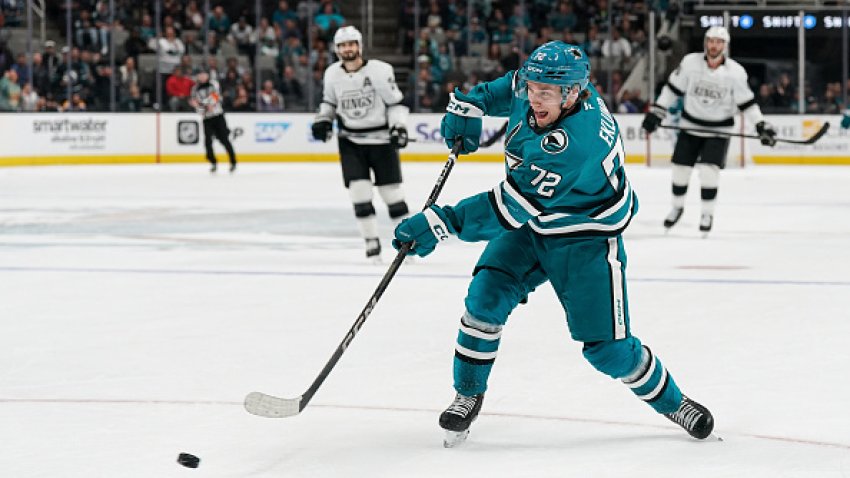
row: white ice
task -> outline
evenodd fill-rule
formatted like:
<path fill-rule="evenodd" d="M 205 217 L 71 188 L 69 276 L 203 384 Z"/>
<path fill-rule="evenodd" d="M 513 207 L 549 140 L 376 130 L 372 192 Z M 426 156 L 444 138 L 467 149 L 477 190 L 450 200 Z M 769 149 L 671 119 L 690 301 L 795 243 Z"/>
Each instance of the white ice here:
<path fill-rule="evenodd" d="M 626 235 L 632 330 L 663 360 L 686 394 L 712 408 L 722 442 L 698 442 L 635 398 L 623 385 L 593 370 L 568 335 L 562 310 L 547 285 L 516 310 L 507 326 L 482 413 L 463 447 L 445 450 L 436 417 L 453 399 L 451 372 L 454 342 L 469 275 L 483 245 L 449 241 L 428 258 L 404 266 L 314 400 L 300 416 L 277 420 L 249 416 L 240 405 L 245 393 L 256 390 L 292 398 L 305 391 L 353 323 L 394 255 L 385 247 L 383 266 L 367 265 L 337 164 L 243 164 L 235 175 L 210 176 L 203 164 L 0 168 L 0 477 L 613 477 L 850 477 L 850 193 L 850 167 L 754 167 L 723 172 L 715 228 L 708 239 L 699 238 L 698 184 L 693 182 L 683 221 L 665 237 L 660 224 L 669 207 L 669 169 L 627 168 L 641 201 L 641 210 Z M 493 186 L 502 174 L 501 165 L 459 162 L 439 202 L 451 202 Z M 405 163 L 406 190 L 411 207 L 422 205 L 443 165 L 436 163 Z M 183 468 L 174 461 L 181 451 L 201 457 L 199 469 Z M 382 202 L 376 201 L 386 246 L 392 230 Z"/>

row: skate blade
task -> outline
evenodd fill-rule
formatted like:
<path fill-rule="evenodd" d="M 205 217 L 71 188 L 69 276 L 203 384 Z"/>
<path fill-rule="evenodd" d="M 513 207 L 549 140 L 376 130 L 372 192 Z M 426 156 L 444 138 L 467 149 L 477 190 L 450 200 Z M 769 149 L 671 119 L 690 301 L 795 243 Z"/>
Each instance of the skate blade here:
<path fill-rule="evenodd" d="M 723 442 L 724 440 L 719 436 L 713 433 L 712 433 L 704 440 L 708 441 L 712 441 Z"/>
<path fill-rule="evenodd" d="M 375 265 L 380 265 L 383 263 L 381 258 L 379 255 L 377 256 L 368 257 L 367 260 L 370 264 Z"/>
<path fill-rule="evenodd" d="M 709 235 L 709 231 L 703 231 L 701 235 L 702 239 L 707 239 Z"/>
<path fill-rule="evenodd" d="M 456 432 L 447 430 L 446 433 L 443 444 L 445 448 L 453 448 L 460 445 L 465 441 L 469 434 L 469 430 L 465 430 L 460 432 Z"/>

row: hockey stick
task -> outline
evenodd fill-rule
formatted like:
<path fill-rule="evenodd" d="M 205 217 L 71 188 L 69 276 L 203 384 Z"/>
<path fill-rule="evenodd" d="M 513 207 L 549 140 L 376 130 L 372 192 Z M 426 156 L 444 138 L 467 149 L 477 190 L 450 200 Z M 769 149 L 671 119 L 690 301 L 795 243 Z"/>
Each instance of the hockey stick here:
<path fill-rule="evenodd" d="M 499 129 L 495 131 L 493 135 L 480 143 L 480 147 L 486 148 L 491 146 L 500 140 L 505 135 L 508 124 L 506 121 Z M 409 138 L 407 143 L 419 142 L 423 140 L 416 138 Z"/>
<path fill-rule="evenodd" d="M 730 137 L 738 137 L 756 139 L 760 139 L 760 135 L 734 133 L 720 132 L 712 130 L 695 128 L 683 128 L 675 126 L 665 125 L 658 125 L 661 128 L 685 132 L 708 133 L 719 136 Z M 821 137 L 825 135 L 831 125 L 828 122 L 823 124 L 821 128 L 816 133 L 810 137 L 802 140 L 779 138 L 775 138 L 776 142 L 781 142 L 795 144 L 811 145 L 818 141 Z"/>
<path fill-rule="evenodd" d="M 491 146 L 501 139 L 505 135 L 508 124 L 506 121 L 500 128 L 500 129 L 494 132 L 493 136 L 482 142 L 481 142 L 480 146 L 485 148 Z"/>
<path fill-rule="evenodd" d="M 298 397 L 289 399 L 277 397 L 260 392 L 251 392 L 244 398 L 244 407 L 250 413 L 258 416 L 270 418 L 282 418 L 296 415 L 303 411 L 337 363 L 375 307 L 412 247 L 412 243 L 404 243 L 401 247 L 392 263 L 352 326 L 327 363 L 305 393 Z M 435 203 L 457 159 L 458 152 L 463 142 L 457 140 L 423 208 L 427 209 Z"/>

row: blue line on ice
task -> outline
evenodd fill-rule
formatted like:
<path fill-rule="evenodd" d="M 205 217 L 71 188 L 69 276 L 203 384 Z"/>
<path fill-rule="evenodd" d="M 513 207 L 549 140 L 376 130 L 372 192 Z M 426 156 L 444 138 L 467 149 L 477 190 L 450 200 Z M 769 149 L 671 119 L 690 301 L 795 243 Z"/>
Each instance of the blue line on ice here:
<path fill-rule="evenodd" d="M 256 276 L 295 277 L 330 277 L 334 278 L 361 277 L 381 278 L 383 273 L 376 272 L 347 272 L 293 271 L 225 270 L 160 269 L 106 268 L 76 267 L 42 267 L 0 266 L 0 272 L 33 272 L 66 273 L 146 274 L 157 275 L 233 275 Z M 643 277 L 637 277 L 631 276 L 630 280 L 636 282 L 674 283 L 682 283 L 757 285 L 819 286 L 829 286 L 846 287 L 850 286 L 850 281 L 785 280 L 709 278 Z M 470 274 L 442 274 L 424 273 L 410 274 L 398 273 L 399 277 L 419 279 L 459 279 L 466 280 L 470 279 Z"/>

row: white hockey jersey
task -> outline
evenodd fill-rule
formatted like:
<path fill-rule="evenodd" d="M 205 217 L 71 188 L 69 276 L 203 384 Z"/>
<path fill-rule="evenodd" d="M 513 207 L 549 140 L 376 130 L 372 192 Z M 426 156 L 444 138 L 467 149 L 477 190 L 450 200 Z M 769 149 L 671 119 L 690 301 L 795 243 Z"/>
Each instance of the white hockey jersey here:
<path fill-rule="evenodd" d="M 747 82 L 748 77 L 744 68 L 736 61 L 726 57 L 716 69 L 710 69 L 703 53 L 690 53 L 684 57 L 681 63 L 671 74 L 655 103 L 666 110 L 674 104 L 678 97 L 684 96 L 680 126 L 684 128 L 695 128 L 716 130 L 720 132 L 732 132 L 734 124 L 734 117 L 738 110 L 742 111 L 750 128 L 764 119 L 754 95 Z M 702 136 L 711 136 L 710 134 L 690 133 Z"/>
<path fill-rule="evenodd" d="M 388 144 L 390 139 L 389 129 L 394 126 L 406 127 L 408 112 L 408 108 L 401 104 L 403 95 L 396 84 L 392 66 L 380 60 L 365 60 L 361 68 L 353 72 L 348 72 L 340 60 L 332 64 L 324 72 L 323 89 L 323 98 L 316 121 L 338 119 L 339 137 L 344 137 L 357 144 Z"/>

